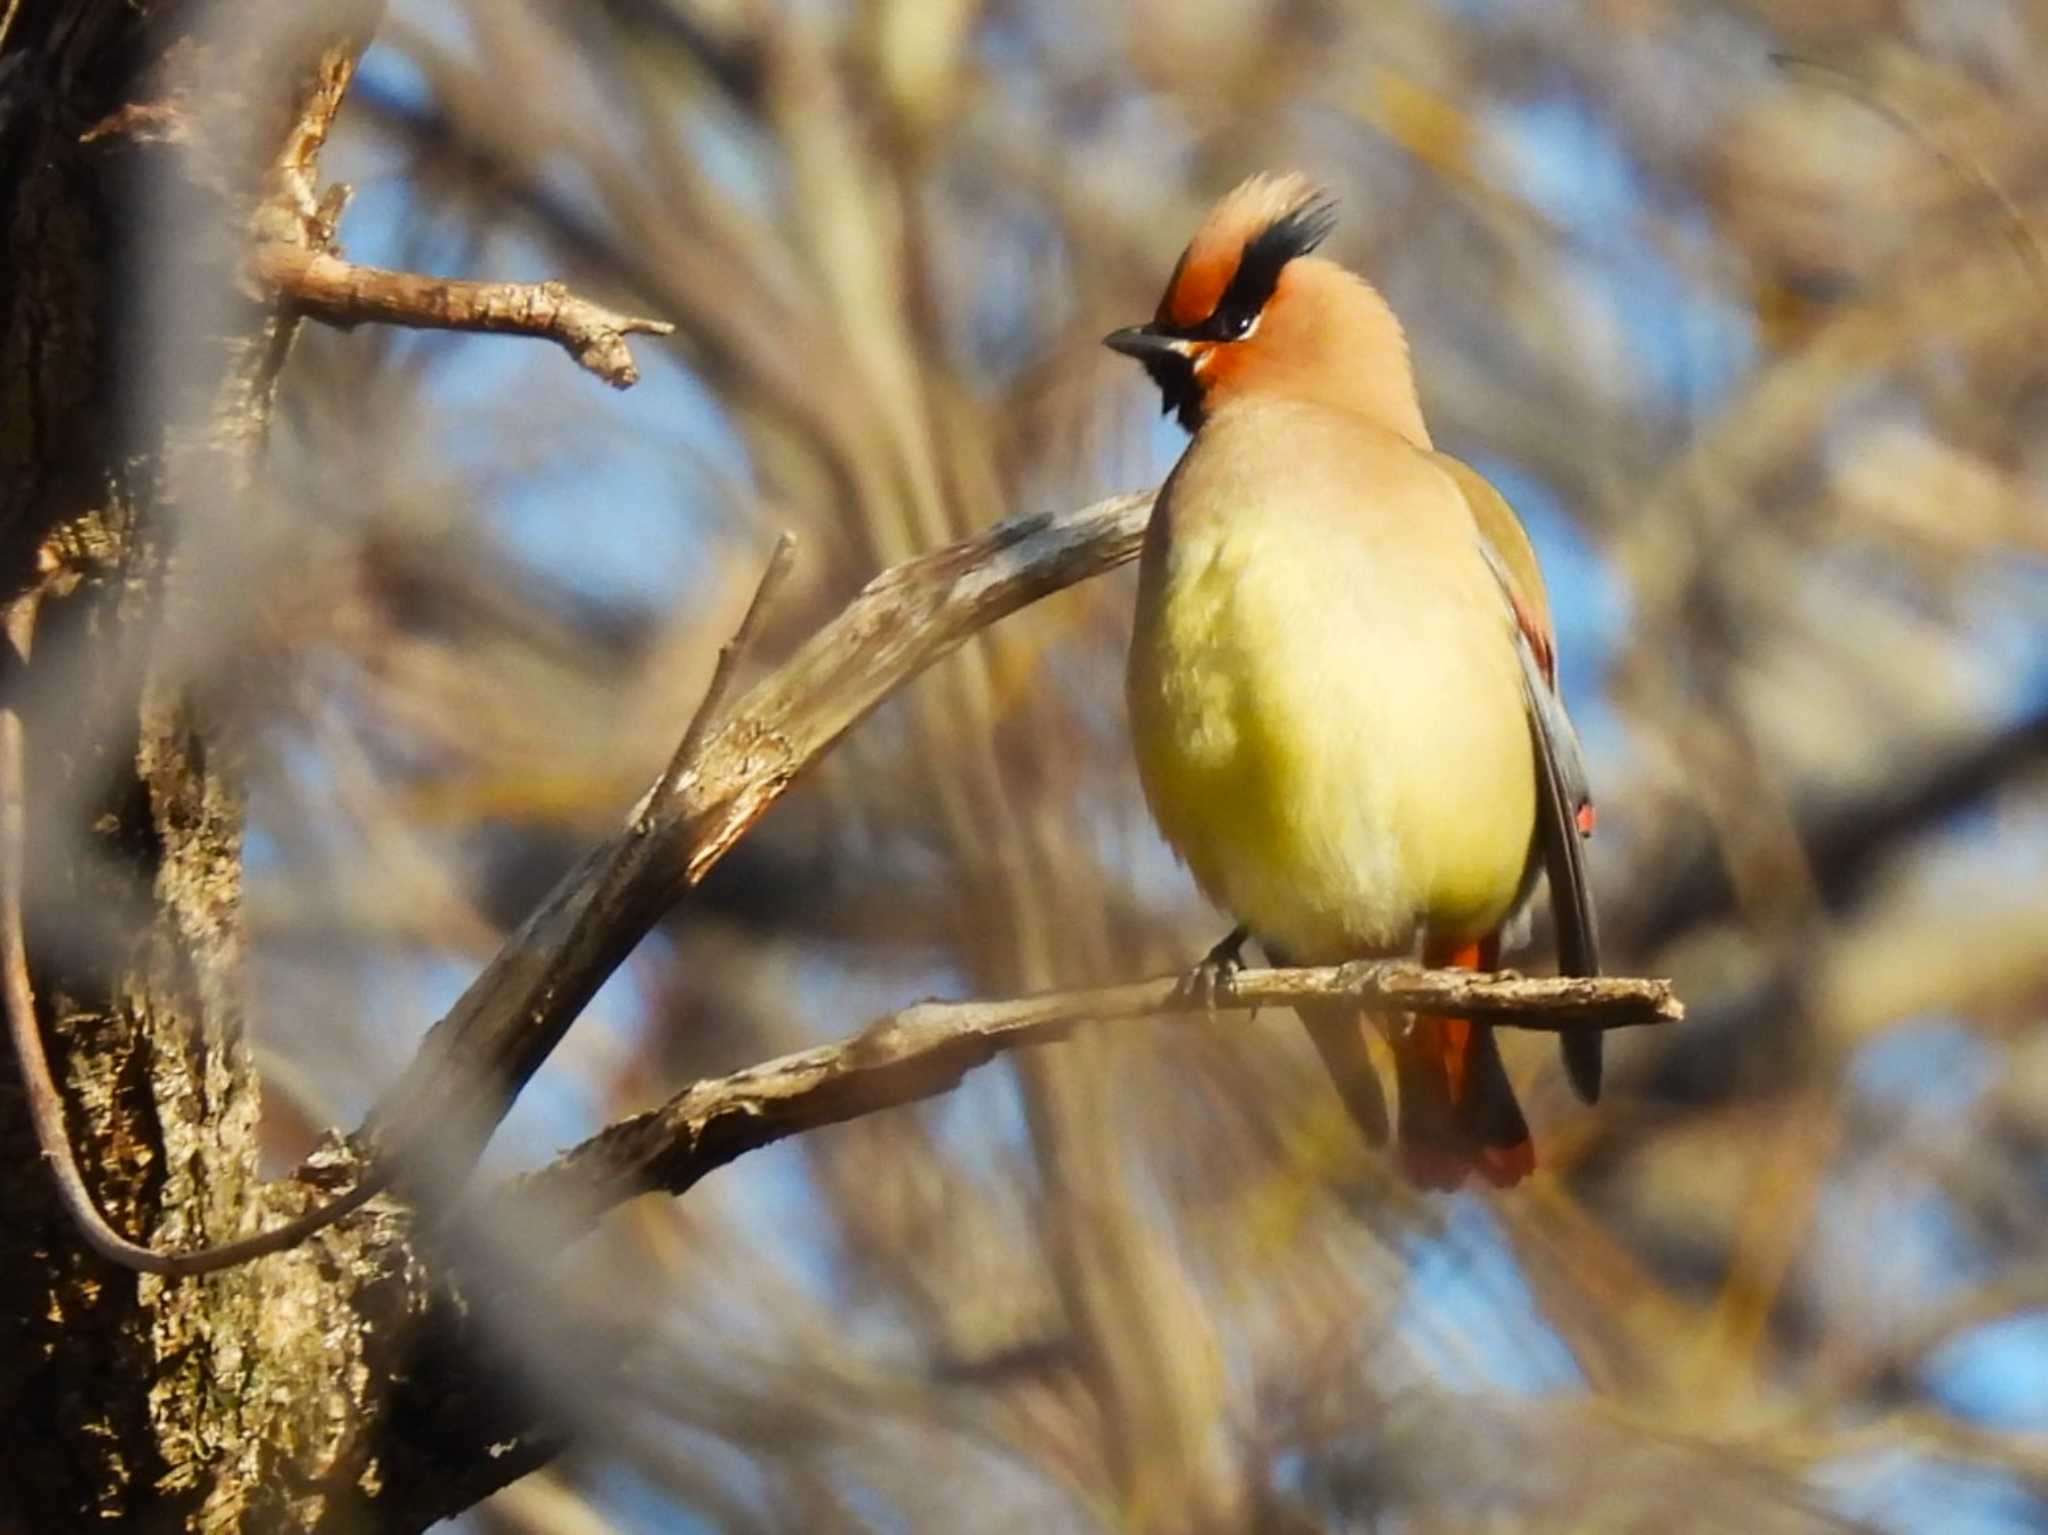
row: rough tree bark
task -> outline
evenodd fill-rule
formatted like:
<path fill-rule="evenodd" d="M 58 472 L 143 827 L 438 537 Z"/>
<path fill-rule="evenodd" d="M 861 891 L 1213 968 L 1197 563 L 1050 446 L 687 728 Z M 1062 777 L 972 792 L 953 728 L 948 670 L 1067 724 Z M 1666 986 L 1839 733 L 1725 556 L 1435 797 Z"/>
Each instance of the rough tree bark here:
<path fill-rule="evenodd" d="M 316 1175 L 263 1187 L 255 1177 L 256 1092 L 242 1035 L 241 818 L 229 748 L 198 726 L 206 704 L 183 689 L 161 638 L 198 575 L 181 567 L 172 424 L 178 405 L 130 386 L 146 319 L 140 229 L 145 202 L 189 228 L 248 229 L 318 250 L 331 233 L 303 196 L 322 127 L 305 110 L 342 93 L 377 6 L 318 6 L 325 35 L 242 94 L 252 151 L 200 166 L 184 94 L 236 77 L 196 4 L 66 0 L 13 8 L 0 50 L 0 262 L 0 580 L 9 599 L 44 581 L 33 672 L 4 679 L 22 701 L 31 801 L 29 942 L 42 1019 L 90 1178 L 117 1229 L 167 1247 L 233 1236 L 239 1220 L 278 1218 L 322 1197 Z M 169 1283 L 109 1268 L 85 1254 L 56 1206 L 10 1066 L 0 1071 L 0 1422 L 0 1530 L 414 1529 L 518 1474 L 540 1455 L 498 1418 L 516 1400 L 467 1349 L 463 1309 L 411 1251 L 403 1212 L 385 1204 L 301 1250 L 202 1280 Z M 218 490 L 261 438 L 290 326 L 274 309 L 223 292 L 226 327 L 189 361 L 202 474 Z M 232 274 L 202 238 L 179 276 L 219 291 Z"/>

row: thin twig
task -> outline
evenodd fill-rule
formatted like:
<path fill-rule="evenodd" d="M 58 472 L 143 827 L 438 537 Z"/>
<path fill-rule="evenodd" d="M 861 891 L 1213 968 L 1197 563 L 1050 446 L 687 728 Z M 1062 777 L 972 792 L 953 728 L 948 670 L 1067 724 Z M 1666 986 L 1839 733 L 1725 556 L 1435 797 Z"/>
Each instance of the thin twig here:
<path fill-rule="evenodd" d="M 1103 988 L 1048 993 L 1016 1000 L 921 1003 L 878 1020 L 853 1037 L 695 1084 L 661 1107 L 612 1126 L 513 1187 L 518 1196 L 563 1200 L 585 1220 L 643 1191 L 680 1192 L 738 1156 L 795 1134 L 948 1092 L 967 1071 L 1009 1050 L 1056 1042 L 1079 1024 L 1162 1017 L 1207 1019 L 1212 1002 L 1184 976 L 1168 976 Z M 1364 1009 L 1472 1017 L 1495 1025 L 1549 1031 L 1676 1023 L 1685 1014 L 1668 981 L 1630 978 L 1532 978 L 1382 962 L 1359 962 L 1326 968 L 1240 971 L 1217 982 L 1214 1003 L 1241 1009 L 1340 1000 Z"/>
<path fill-rule="evenodd" d="M 518 334 L 552 340 L 563 346 L 580 365 L 617 389 L 637 383 L 640 375 L 625 337 L 632 332 L 666 336 L 675 330 L 670 322 L 622 314 L 576 295 L 558 280 L 535 283 L 485 282 L 440 278 L 361 265 L 285 241 L 269 241 L 258 247 L 251 260 L 255 277 L 306 314 L 342 329 L 369 322 L 421 328 Z"/>
<path fill-rule="evenodd" d="M 674 794 L 688 766 L 698 754 L 709 728 L 718 718 L 738 667 L 751 647 L 763 615 L 792 566 L 797 544 L 795 533 L 785 530 L 780 534 L 738 628 L 720 648 L 707 687 L 669 763 L 636 812 L 635 823 L 643 828 L 662 801 Z"/>
<path fill-rule="evenodd" d="M 312 23 L 323 34 L 316 61 L 312 66 L 294 118 L 272 163 L 270 195 L 299 227 L 289 232 L 313 250 L 326 250 L 334 236 L 333 221 L 321 216 L 322 198 L 318 189 L 320 156 L 351 87 L 361 58 L 383 19 L 384 0 L 355 0 L 338 18 L 340 25 Z"/>

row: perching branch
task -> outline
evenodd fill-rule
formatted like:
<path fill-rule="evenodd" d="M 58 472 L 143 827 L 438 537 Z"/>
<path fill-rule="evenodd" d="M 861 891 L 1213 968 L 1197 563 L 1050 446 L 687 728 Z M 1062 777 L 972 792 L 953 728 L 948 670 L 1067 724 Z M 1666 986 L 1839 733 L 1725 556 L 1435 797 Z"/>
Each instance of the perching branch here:
<path fill-rule="evenodd" d="M 426 1040 L 418 1056 L 365 1128 L 386 1151 L 425 1153 L 424 1165 L 453 1180 L 464 1176 L 512 1102 L 602 984 L 673 902 L 698 881 L 807 769 L 884 698 L 979 630 L 1041 597 L 1121 564 L 1137 553 L 1153 500 L 1143 492 L 1114 497 L 1086 508 L 1011 519 L 956 545 L 913 559 L 879 575 L 783 666 L 747 692 L 688 762 L 670 765 L 621 829 L 578 862 L 514 933 Z"/>
<path fill-rule="evenodd" d="M 667 336 L 675 328 L 670 322 L 624 315 L 576 295 L 558 280 L 535 283 L 487 282 L 440 278 L 362 265 L 284 241 L 270 241 L 256 248 L 251 267 L 260 281 L 308 315 L 343 329 L 369 322 L 424 328 L 519 334 L 553 340 L 563 346 L 580 365 L 617 389 L 637 383 L 639 374 L 625 337 L 633 332 Z"/>
<path fill-rule="evenodd" d="M 968 1072 L 1009 1050 L 1057 1042 L 1078 1024 L 1157 1016 L 1209 1016 L 1209 1000 L 1182 975 L 1101 988 L 1051 993 L 1008 1001 L 925 1002 L 877 1020 L 856 1036 L 695 1084 L 661 1107 L 615 1124 L 514 1187 L 521 1197 L 539 1196 L 586 1219 L 646 1191 L 682 1192 L 717 1167 L 788 1136 L 945 1093 Z M 1628 978 L 1536 978 L 1361 962 L 1328 968 L 1242 971 L 1216 981 L 1214 1001 L 1229 1007 L 1291 1006 L 1308 1000 L 1353 1002 L 1368 1010 L 1466 1016 L 1502 1026 L 1546 1030 L 1623 1027 L 1680 1021 L 1684 1008 L 1666 981 Z"/>

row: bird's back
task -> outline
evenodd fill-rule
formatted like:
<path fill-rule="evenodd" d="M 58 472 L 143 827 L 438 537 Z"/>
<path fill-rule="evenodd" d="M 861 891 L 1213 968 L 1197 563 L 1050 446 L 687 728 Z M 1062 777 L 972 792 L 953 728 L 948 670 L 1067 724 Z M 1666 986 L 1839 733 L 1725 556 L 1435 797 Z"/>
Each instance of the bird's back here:
<path fill-rule="evenodd" d="M 1140 775 L 1157 820 L 1210 897 L 1302 962 L 1407 951 L 1417 936 L 1472 938 L 1495 929 L 1526 893 L 1534 818 L 1534 767 L 1510 622 L 1461 488 L 1424 450 L 1348 411 L 1291 400 L 1238 401 L 1207 420 L 1162 492 L 1144 554 L 1128 685 Z M 1502 614 L 1499 624 L 1471 624 L 1474 608 Z"/>

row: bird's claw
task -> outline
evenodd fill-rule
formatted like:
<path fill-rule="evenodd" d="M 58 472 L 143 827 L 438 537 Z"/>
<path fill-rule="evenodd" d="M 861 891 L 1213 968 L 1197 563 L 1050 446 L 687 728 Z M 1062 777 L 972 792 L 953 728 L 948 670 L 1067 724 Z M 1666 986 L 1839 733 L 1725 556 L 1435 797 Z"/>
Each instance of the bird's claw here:
<path fill-rule="evenodd" d="M 1218 997 L 1236 974 L 1246 968 L 1241 951 L 1249 936 L 1244 927 L 1234 929 L 1213 947 L 1185 978 L 1184 987 L 1187 994 L 1199 1001 L 1209 1014 L 1215 1014 Z"/>

